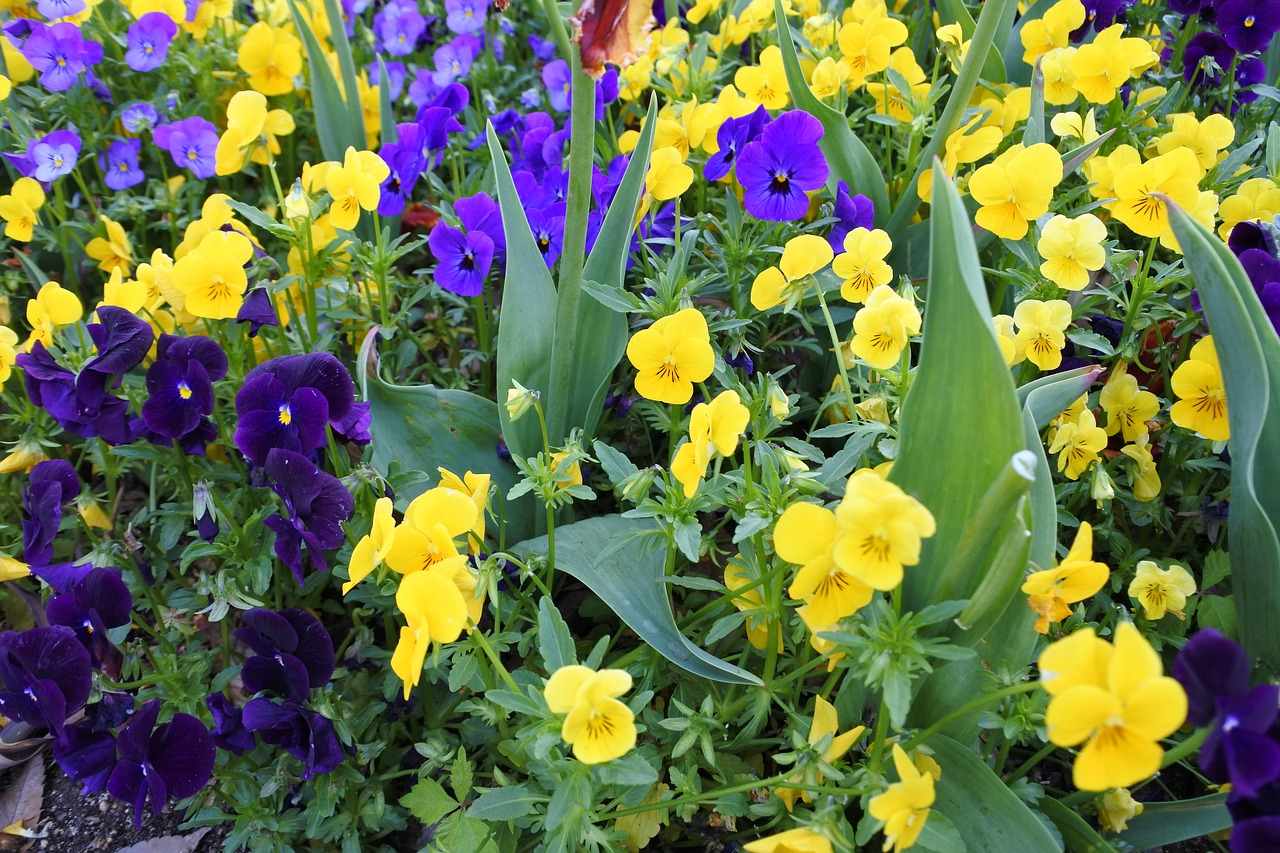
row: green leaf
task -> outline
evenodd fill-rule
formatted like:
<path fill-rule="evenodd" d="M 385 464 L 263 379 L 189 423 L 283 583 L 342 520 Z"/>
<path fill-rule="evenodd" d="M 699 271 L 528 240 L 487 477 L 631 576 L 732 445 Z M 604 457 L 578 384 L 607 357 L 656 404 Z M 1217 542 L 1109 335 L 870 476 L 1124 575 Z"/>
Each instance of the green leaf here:
<path fill-rule="evenodd" d="M 458 804 L 435 779 L 425 778 L 418 781 L 408 793 L 398 803 L 424 824 L 431 825 L 458 808 Z"/>
<path fill-rule="evenodd" d="M 503 821 L 523 817 L 529 814 L 537 804 L 545 802 L 547 798 L 533 793 L 526 786 L 516 785 L 489 790 L 477 797 L 467 808 L 467 815 L 472 818 L 491 821 Z"/>
<path fill-rule="evenodd" d="M 497 403 L 464 391 L 437 388 L 431 385 L 401 386 L 384 382 L 373 367 L 376 329 L 365 339 L 358 365 L 362 395 L 370 403 L 371 431 L 370 464 L 385 477 L 395 462 L 403 469 L 421 470 L 428 476 L 422 487 L 397 494 L 397 505 L 401 508 L 428 487 L 439 483 L 436 467 L 444 467 L 460 476 L 467 471 L 490 474 L 502 495 L 518 481 L 518 472 L 512 462 L 498 458 Z M 505 519 L 507 541 L 519 540 L 533 531 L 533 506 L 527 500 L 493 508 Z"/>
<path fill-rule="evenodd" d="M 586 585 L 639 636 L 672 663 L 689 673 L 719 682 L 760 686 L 762 682 L 753 674 L 719 659 L 696 647 L 680 633 L 667 597 L 667 585 L 662 583 L 665 561 L 659 548 L 654 547 L 661 539 L 658 525 L 650 519 L 631 519 L 616 515 L 607 515 L 555 528 L 557 569 L 565 571 Z M 544 536 L 517 544 L 512 550 L 525 554 L 546 554 L 548 539 Z"/>
<path fill-rule="evenodd" d="M 538 632 L 539 651 L 547 674 L 553 673 L 563 667 L 577 663 L 576 651 L 568 626 L 550 598 L 545 596 L 539 601 Z"/>
<path fill-rule="evenodd" d="M 998 344 L 968 216 L 955 189 L 938 168 L 933 190 L 930 274 L 918 371 L 902 406 L 898 444 L 899 454 L 889 478 L 922 502 L 937 521 L 937 534 L 924 542 L 920 565 L 907 572 L 903 586 L 905 610 L 916 611 L 940 599 L 935 595 L 948 563 L 984 496 L 1009 464 L 1010 459 L 1024 448 L 1019 407 L 1012 380 Z"/>
<path fill-rule="evenodd" d="M 971 749 L 944 735 L 935 735 L 926 742 L 943 772 L 936 786 L 935 809 L 949 818 L 963 841 L 966 849 L 973 851 L 1018 851 L 1024 853 L 1059 851 L 1061 847 L 1044 824 Z"/>
<path fill-rule="evenodd" d="M 959 23 L 961 27 L 964 40 L 972 39 L 975 28 L 975 22 L 962 0 L 938 0 L 937 5 L 938 14 L 943 24 Z M 992 83 L 1006 83 L 1005 64 L 997 45 L 1001 43 L 997 35 L 982 68 L 983 78 Z"/>
<path fill-rule="evenodd" d="M 1119 835 L 1119 839 L 1137 850 L 1148 850 L 1190 839 L 1197 838 L 1229 828 L 1233 823 L 1225 805 L 1227 793 L 1220 793 L 1199 798 L 1173 802 L 1146 803 L 1142 814 L 1129 819 L 1127 830 Z"/>
<path fill-rule="evenodd" d="M 1280 401 L 1280 341 L 1247 275 L 1233 253 L 1213 234 L 1169 201 L 1171 223 L 1204 306 L 1204 312 L 1215 345 L 1224 380 L 1230 429 L 1231 479 L 1231 520 L 1228 543 L 1234 566 L 1232 579 L 1241 641 L 1248 651 L 1274 669 L 1280 666 L 1280 621 L 1273 617 L 1280 605 L 1280 541 L 1272 519 L 1280 518 L 1280 419 L 1271 408 L 1271 400 Z"/>
<path fill-rule="evenodd" d="M 348 131 L 358 139 L 354 146 L 358 151 L 367 148 L 367 141 L 364 124 L 363 107 L 360 100 L 357 78 L 357 71 L 349 41 L 346 32 L 345 22 L 337 0 L 324 0 L 324 10 L 329 22 L 330 36 L 338 61 L 339 72 L 342 77 L 342 87 L 346 97 L 346 120 L 349 124 Z"/>
<path fill-rule="evenodd" d="M 929 814 L 914 846 L 936 853 L 965 853 L 966 849 L 963 841 L 953 823 L 942 813 L 932 810 Z"/>
<path fill-rule="evenodd" d="M 363 127 L 363 118 L 355 88 L 349 90 L 356 99 L 357 120 L 354 124 L 350 118 L 350 110 L 317 37 L 307 21 L 299 12 L 294 0 L 287 0 L 295 26 L 302 38 L 307 55 L 316 132 L 318 136 L 322 155 L 328 160 L 342 161 L 347 147 L 364 148 L 366 142 Z M 336 28 L 345 34 L 341 17 Z"/>
<path fill-rule="evenodd" d="M 1196 616 L 1197 624 L 1202 628 L 1213 628 L 1232 638 L 1237 636 L 1238 617 L 1237 612 L 1238 602 L 1230 598 L 1221 596 L 1207 595 L 1199 599 L 1196 610 Z"/>
<path fill-rule="evenodd" d="M 566 428 L 582 427 L 587 436 L 592 436 L 603 411 L 603 401 L 614 371 L 624 354 L 628 339 L 627 316 L 593 298 L 578 300 L 577 340 L 573 342 L 573 375 L 575 380 L 567 406 Z M 651 102 L 641 134 L 582 272 L 584 289 L 588 281 L 624 294 L 626 263 L 635 226 L 635 217 L 644 189 L 644 182 L 657 125 L 656 99 Z M 553 442 L 561 437 L 551 436 Z"/>
<path fill-rule="evenodd" d="M 1217 585 L 1231 575 L 1230 559 L 1226 552 L 1219 548 L 1207 553 L 1204 558 L 1201 576 L 1200 591 L 1203 592 Z"/>
<path fill-rule="evenodd" d="M 473 781 L 473 768 L 465 753 L 465 749 L 460 746 L 450 769 L 451 788 L 456 799 L 461 802 L 465 800 L 471 789 Z"/>
<path fill-rule="evenodd" d="M 640 753 L 632 752 L 625 756 L 600 765 L 597 772 L 601 781 L 605 783 L 626 786 L 643 786 L 647 789 L 657 782 L 659 777 L 653 766 Z"/>
<path fill-rule="evenodd" d="M 488 144 L 494 167 L 498 198 L 507 247 L 507 259 L 497 345 L 497 397 L 503 401 L 517 379 L 524 387 L 540 392 L 544 412 L 561 402 L 550 399 L 550 368 L 555 327 L 556 289 L 530 228 L 498 138 L 490 125 L 487 129 Z M 504 406 L 499 406 L 497 412 L 503 436 L 512 454 L 524 458 L 532 457 L 542 450 L 540 426 L 536 417 L 530 415 L 512 423 Z"/>
<path fill-rule="evenodd" d="M 825 156 L 830 170 L 828 185 L 833 188 L 842 180 L 852 191 L 866 193 L 874 205 L 876 227 L 882 227 L 889 213 L 889 203 L 885 180 L 877 162 L 865 145 L 852 131 L 848 117 L 822 102 L 811 92 L 801 67 L 783 5 L 781 0 L 774 0 L 775 19 L 778 23 L 779 41 L 787 81 L 796 107 L 809 113 L 821 122 L 826 132 L 818 143 Z"/>

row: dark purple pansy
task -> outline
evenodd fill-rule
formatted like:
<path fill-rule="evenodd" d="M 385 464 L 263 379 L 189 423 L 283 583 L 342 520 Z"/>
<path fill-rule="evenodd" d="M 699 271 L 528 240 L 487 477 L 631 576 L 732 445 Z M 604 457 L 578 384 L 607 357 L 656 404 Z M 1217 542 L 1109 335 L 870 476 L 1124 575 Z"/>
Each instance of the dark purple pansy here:
<path fill-rule="evenodd" d="M 1280 0 L 1227 0 L 1216 5 L 1217 16 L 1216 21 L 1223 38 L 1230 47 L 1241 54 L 1249 54 L 1266 51 L 1272 38 L 1280 27 Z"/>
<path fill-rule="evenodd" d="M 254 466 L 262 467 L 271 448 L 281 448 L 309 455 L 327 442 L 325 428 L 330 420 L 341 421 L 351 409 L 354 402 L 354 385 L 345 367 L 329 352 L 276 357 L 251 370 L 236 397 L 236 409 L 239 421 L 234 441 Z"/>
<path fill-rule="evenodd" d="M 105 377 L 92 371 L 85 371 L 78 376 L 57 363 L 41 342 L 36 341 L 29 353 L 19 353 L 15 362 L 23 369 L 24 384 L 29 401 L 42 408 L 64 429 L 84 437 L 100 436 L 110 444 L 126 444 L 134 438 L 129 427 L 126 401 L 105 391 Z"/>
<path fill-rule="evenodd" d="M 249 322 L 249 336 L 255 338 L 262 326 L 279 326 L 279 318 L 276 305 L 266 286 L 256 286 L 250 288 L 245 294 L 244 299 L 237 313 L 236 322 Z"/>
<path fill-rule="evenodd" d="M 130 624 L 131 618 L 132 596 L 116 570 L 96 566 L 67 591 L 52 597 L 46 607 L 47 620 L 52 625 L 60 625 L 71 629 L 90 654 L 93 665 L 99 666 L 116 651 L 107 631 Z"/>
<path fill-rule="evenodd" d="M 364 446 L 371 442 L 372 438 L 370 431 L 372 417 L 370 403 L 365 401 L 355 403 L 347 414 L 343 418 L 330 422 L 330 427 L 340 442 L 349 442 Z"/>
<path fill-rule="evenodd" d="M 255 746 L 255 739 L 253 733 L 244 728 L 242 717 L 243 710 L 235 705 L 224 694 L 216 693 L 206 697 L 206 704 L 214 720 L 214 728 L 211 733 L 215 745 L 219 748 L 237 755 L 242 754 Z"/>
<path fill-rule="evenodd" d="M 126 64 L 133 70 L 139 72 L 148 72 L 161 66 L 165 61 L 170 44 L 177 32 L 177 24 L 164 12 L 154 11 L 143 14 L 129 29 L 126 36 L 128 48 L 125 55 Z"/>
<path fill-rule="evenodd" d="M 151 699 L 142 706 L 120 732 L 116 743 L 120 759 L 108 778 L 107 790 L 114 798 L 133 804 L 135 827 L 140 827 L 144 807 L 149 795 L 154 813 L 159 814 L 169 799 L 181 800 L 195 795 L 209 782 L 215 761 L 215 747 L 207 729 L 196 717 L 181 713 L 175 714 L 169 722 L 156 726 L 161 704 L 159 699 Z"/>
<path fill-rule="evenodd" d="M 1091 28 L 1096 34 L 1101 32 L 1113 24 L 1117 18 L 1130 8 L 1137 0 L 1082 0 L 1085 10 L 1085 19 L 1083 25 L 1068 35 L 1072 42 L 1081 42 Z"/>
<path fill-rule="evenodd" d="M 833 214 L 837 220 L 828 235 L 828 242 L 836 253 L 843 252 L 843 240 L 848 233 L 857 228 L 873 229 L 875 215 L 874 206 L 870 199 L 861 194 L 851 195 L 846 184 L 841 180 L 837 187 Z"/>
<path fill-rule="evenodd" d="M 825 158 L 817 143 L 824 133 L 821 122 L 802 110 L 793 110 L 784 114 L 765 127 L 759 139 L 742 147 L 737 166 L 737 177 L 744 190 L 744 205 L 748 213 L 758 218 L 775 221 L 798 220 L 808 210 L 809 202 L 807 192 L 819 189 L 826 181 L 829 171 Z"/>
<path fill-rule="evenodd" d="M 1280 848 L 1280 815 L 1254 818 L 1236 823 L 1231 832 L 1229 845 L 1232 853 L 1273 853 Z"/>
<path fill-rule="evenodd" d="M 548 269 L 553 267 L 559 256 L 562 249 L 565 217 L 565 203 L 557 203 L 541 209 L 530 209 L 526 211 L 528 222 L 538 248 Z"/>
<path fill-rule="evenodd" d="M 251 700 L 244 708 L 242 720 L 246 729 L 255 733 L 265 742 L 282 748 L 303 763 L 301 778 L 307 780 L 330 772 L 342 762 L 344 755 L 331 722 L 318 713 L 307 710 L 294 701 L 275 702 L 262 697 Z"/>
<path fill-rule="evenodd" d="M 89 695 L 91 680 L 91 664 L 88 652 L 71 631 L 61 625 L 0 633 L 0 714 L 40 729 L 47 729 L 61 739 L 66 719 L 82 708 Z"/>
<path fill-rule="evenodd" d="M 1236 84 L 1237 88 L 1233 96 L 1232 111 L 1234 115 L 1240 104 L 1252 103 L 1258 99 L 1260 93 L 1253 88 L 1267 82 L 1267 70 L 1265 62 L 1261 58 L 1255 57 L 1239 61 L 1236 70 Z"/>
<path fill-rule="evenodd" d="M 235 631 L 235 638 L 247 645 L 256 653 L 245 661 L 242 671 L 243 684 L 249 694 L 270 690 L 283 697 L 304 701 L 312 689 L 319 689 L 329 682 L 333 674 L 335 657 L 332 639 L 317 617 L 305 610 L 289 608 L 278 612 L 255 607 L 243 615 L 244 626 Z"/>
<path fill-rule="evenodd" d="M 64 737 L 53 744 L 53 757 L 61 769 L 69 778 L 81 782 L 83 795 L 97 794 L 106 790 L 108 780 L 115 767 L 117 758 L 115 734 L 108 730 L 98 730 L 86 721 L 65 727 Z"/>
<path fill-rule="evenodd" d="M 1183 54 L 1183 69 L 1184 79 L 1193 86 L 1202 87 L 1216 87 L 1220 82 L 1225 69 L 1229 69 L 1236 54 L 1221 36 L 1212 32 L 1205 31 L 1197 34 L 1189 40 Z M 1215 67 L 1210 68 L 1210 59 Z"/>
<path fill-rule="evenodd" d="M 98 353 L 85 363 L 81 372 L 90 371 L 105 375 L 121 376 L 140 364 L 154 342 L 155 336 L 151 326 L 126 309 L 114 306 L 102 306 L 96 311 L 100 322 L 89 324 L 86 328 Z"/>
<path fill-rule="evenodd" d="M 303 547 L 312 566 L 319 571 L 325 571 L 328 567 L 323 551 L 340 547 L 344 539 L 342 523 L 350 518 L 354 510 L 354 498 L 336 477 L 320 470 L 305 456 L 288 450 L 276 448 L 268 453 L 264 470 L 271 484 L 284 503 L 284 513 L 269 516 L 263 523 L 276 534 L 274 552 L 293 572 L 299 584 L 303 583 Z"/>
<path fill-rule="evenodd" d="M 79 495 L 80 484 L 72 466 L 64 460 L 46 460 L 34 466 L 28 476 L 28 483 L 23 492 L 24 518 L 21 523 L 23 544 L 23 561 L 32 565 L 45 566 L 53 559 L 53 543 L 62 519 L 63 507 Z"/>
<path fill-rule="evenodd" d="M 384 145 L 379 154 L 389 168 L 389 174 L 382 184 L 379 198 L 378 213 L 383 216 L 395 216 L 402 212 L 426 165 L 424 150 L 424 134 L 420 125 L 407 122 L 396 125 L 397 137 L 395 142 Z"/>
<path fill-rule="evenodd" d="M 1280 329 L 1280 263 L 1275 239 L 1270 228 L 1258 222 L 1245 221 L 1236 224 L 1229 237 L 1229 246 L 1245 270 L 1265 311 L 1275 328 Z M 1199 312 L 1200 306 L 1197 292 L 1193 294 L 1193 307 Z"/>
<path fill-rule="evenodd" d="M 203 336 L 181 338 L 163 333 L 157 347 L 157 358 L 147 372 L 146 385 L 149 396 L 142 406 L 142 417 L 148 429 L 167 439 L 179 441 L 206 423 L 214 408 L 213 382 L 221 379 L 226 375 L 228 364 L 227 358 L 221 347 L 210 338 Z"/>
<path fill-rule="evenodd" d="M 718 151 L 709 157 L 704 168 L 704 178 L 709 181 L 718 181 L 727 176 L 734 167 L 738 155 L 744 146 L 758 138 L 769 121 L 768 111 L 762 106 L 746 116 L 726 119 L 721 125 L 717 132 Z"/>

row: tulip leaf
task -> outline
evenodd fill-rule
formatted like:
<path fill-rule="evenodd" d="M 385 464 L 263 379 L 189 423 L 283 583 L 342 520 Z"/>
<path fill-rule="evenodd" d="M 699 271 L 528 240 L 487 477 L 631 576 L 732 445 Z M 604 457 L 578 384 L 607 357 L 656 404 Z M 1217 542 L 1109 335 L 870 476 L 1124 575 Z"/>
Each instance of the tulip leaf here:
<path fill-rule="evenodd" d="M 355 100 L 355 120 L 351 120 L 352 110 L 341 89 L 317 37 L 307 20 L 301 15 L 294 0 L 287 0 L 294 23 L 303 41 L 307 56 L 312 96 L 312 108 L 315 115 L 315 124 L 322 154 L 327 160 L 342 161 L 347 147 L 354 147 L 359 150 L 365 147 L 363 119 L 355 87 L 348 91 Z M 339 17 L 339 29 L 343 25 Z"/>
<path fill-rule="evenodd" d="M 324 0 L 324 13 L 328 17 L 331 41 L 336 55 L 347 109 L 347 121 L 351 122 L 350 129 L 360 140 L 353 146 L 360 150 L 368 147 L 365 132 L 363 107 L 360 98 L 357 77 L 357 71 L 341 10 L 337 0 Z"/>
<path fill-rule="evenodd" d="M 1116 848 L 1106 840 L 1075 811 L 1052 797 L 1043 797 L 1036 805 L 1037 809 L 1051 821 L 1063 837 L 1066 848 L 1074 853 L 1116 853 Z"/>
<path fill-rule="evenodd" d="M 402 508 L 429 486 L 439 485 L 438 467 L 443 467 L 461 476 L 467 471 L 490 474 L 501 497 L 519 480 L 516 466 L 498 456 L 497 403 L 466 391 L 439 388 L 433 385 L 404 386 L 387 383 L 378 375 L 373 347 L 376 330 L 371 332 L 362 347 L 358 366 L 362 396 L 370 403 L 371 425 L 370 464 L 385 477 L 394 461 L 404 470 L 422 471 L 429 478 L 420 489 L 403 491 L 396 495 L 397 506 Z M 506 526 L 505 541 L 517 540 L 533 532 L 533 507 L 530 501 L 515 501 L 502 508 Z"/>
<path fill-rule="evenodd" d="M 1232 824 L 1232 819 L 1225 805 L 1227 793 L 1219 793 L 1203 797 L 1182 801 L 1146 803 L 1142 814 L 1129 818 L 1127 830 L 1117 837 L 1136 850 L 1147 850 L 1203 836 L 1229 828 Z"/>
<path fill-rule="evenodd" d="M 497 394 L 499 401 L 505 400 L 514 380 L 541 394 L 544 411 L 562 402 L 550 399 L 550 370 L 555 324 L 556 288 L 524 214 L 524 206 L 515 187 L 505 155 L 490 125 L 487 129 L 488 144 L 494 166 L 498 198 L 507 247 L 507 257 L 497 343 Z M 503 436 L 512 454 L 526 459 L 542 450 L 540 426 L 533 413 L 516 422 L 511 421 L 504 405 L 497 410 Z"/>
<path fill-rule="evenodd" d="M 862 141 L 852 132 L 848 116 L 825 104 L 811 92 L 802 70 L 781 0 L 774 0 L 775 16 L 779 31 L 779 44 L 788 85 L 796 107 L 815 116 L 826 130 L 819 144 L 830 168 L 829 186 L 835 188 L 837 181 L 844 181 L 851 193 L 865 194 L 874 204 L 876 226 L 883 227 L 889 212 L 889 203 L 884 176 L 875 159 Z"/>
<path fill-rule="evenodd" d="M 566 423 L 569 428 L 581 426 L 588 436 L 592 436 L 603 410 L 603 401 L 615 369 L 625 352 L 628 338 L 627 316 L 593 298 L 579 299 L 577 330 L 572 362 L 575 382 L 571 387 L 572 398 L 566 402 L 568 410 Z M 644 182 L 657 124 L 656 99 L 651 101 L 644 127 L 583 269 L 583 281 L 598 282 L 610 288 L 622 291 L 635 223 L 635 217 L 645 186 Z"/>
<path fill-rule="evenodd" d="M 675 621 L 663 576 L 665 564 L 659 525 L 648 519 L 629 519 L 616 514 L 593 518 L 555 528 L 556 568 L 572 575 L 588 587 L 631 629 L 665 658 L 688 673 L 718 682 L 758 686 L 763 683 L 752 673 L 721 660 L 692 644 L 680 631 Z M 517 553 L 546 555 L 548 546 L 547 536 L 518 543 L 511 549 Z"/>
<path fill-rule="evenodd" d="M 1063 849 L 1048 828 L 971 749 L 944 735 L 934 735 L 925 743 L 942 770 L 941 778 L 936 784 L 934 809 L 948 817 L 970 851 L 1018 851 L 1022 853 L 1051 853 Z"/>
<path fill-rule="evenodd" d="M 1171 223 L 1200 296 L 1223 374 L 1230 430 L 1231 478 L 1231 522 L 1228 533 L 1240 640 L 1248 651 L 1274 669 L 1280 666 L 1280 621 L 1273 617 L 1280 605 L 1280 542 L 1273 519 L 1280 519 L 1280 419 L 1271 405 L 1273 399 L 1280 403 L 1280 341 L 1249 279 L 1236 257 L 1217 237 L 1169 201 Z"/>

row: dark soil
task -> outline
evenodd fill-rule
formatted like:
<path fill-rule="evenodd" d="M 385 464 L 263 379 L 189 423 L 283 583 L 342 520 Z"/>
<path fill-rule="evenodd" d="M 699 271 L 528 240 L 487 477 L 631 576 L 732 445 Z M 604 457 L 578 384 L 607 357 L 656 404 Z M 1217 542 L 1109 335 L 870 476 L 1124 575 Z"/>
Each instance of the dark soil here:
<path fill-rule="evenodd" d="M 186 831 L 179 829 L 183 813 L 169 808 L 157 816 L 147 805 L 140 828 L 135 828 L 132 807 L 105 794 L 83 796 L 80 784 L 68 778 L 52 760 L 46 750 L 43 756 L 45 764 L 45 782 L 39 823 L 29 827 L 44 837 L 34 839 L 25 839 L 13 836 L 0 836 L 0 853 L 119 853 L 143 842 L 161 839 L 167 842 L 139 848 L 135 853 L 218 853 L 230 826 L 209 827 L 198 839 L 193 835 L 202 830 Z M 0 772 L 0 793 L 15 783 L 20 767 Z"/>

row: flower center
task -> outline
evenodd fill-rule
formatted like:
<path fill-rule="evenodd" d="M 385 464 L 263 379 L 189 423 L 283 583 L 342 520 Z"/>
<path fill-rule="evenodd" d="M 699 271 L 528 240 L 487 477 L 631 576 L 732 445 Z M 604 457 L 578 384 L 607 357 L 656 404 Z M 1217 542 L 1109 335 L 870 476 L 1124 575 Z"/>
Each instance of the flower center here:
<path fill-rule="evenodd" d="M 188 383 L 184 380 L 178 383 L 178 392 L 181 399 L 186 400 L 190 399 L 192 395 L 192 391 Z"/>
<path fill-rule="evenodd" d="M 656 369 L 658 377 L 667 381 L 675 383 L 680 381 L 681 374 L 679 367 L 669 359 Z"/>
<path fill-rule="evenodd" d="M 278 411 L 278 420 L 283 425 L 290 425 L 292 421 L 292 414 L 289 404 L 285 403 L 280 405 Z"/>

